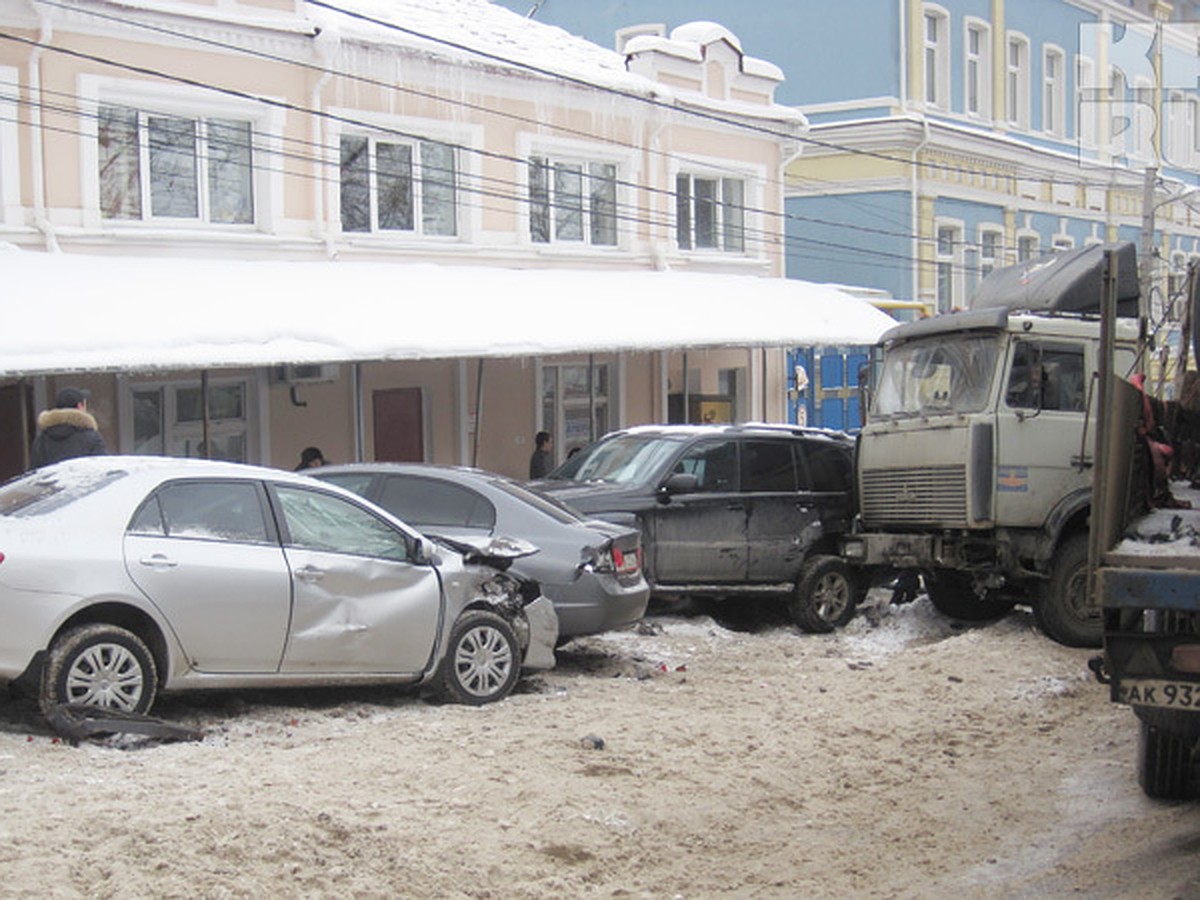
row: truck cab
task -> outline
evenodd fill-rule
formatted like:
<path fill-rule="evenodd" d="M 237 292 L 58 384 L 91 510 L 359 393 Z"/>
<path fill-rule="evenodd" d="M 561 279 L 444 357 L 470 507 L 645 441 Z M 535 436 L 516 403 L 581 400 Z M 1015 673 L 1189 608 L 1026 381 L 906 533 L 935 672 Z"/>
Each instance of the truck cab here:
<path fill-rule="evenodd" d="M 860 515 L 855 532 L 842 543 L 845 558 L 869 569 L 919 569 L 937 609 L 958 619 L 979 620 L 1000 616 L 1018 602 L 1031 604 L 1040 627 L 1061 644 L 1096 647 L 1101 637 L 1100 614 L 1086 591 L 1087 539 L 1096 415 L 1095 381 L 1100 323 L 1095 312 L 1053 309 L 1019 310 L 1021 297 L 1014 297 L 1012 306 L 992 305 L 901 325 L 884 334 L 867 421 L 859 437 L 857 467 Z M 1136 322 L 1125 318 L 1118 323 L 1117 364 L 1132 370 L 1136 349 Z"/>

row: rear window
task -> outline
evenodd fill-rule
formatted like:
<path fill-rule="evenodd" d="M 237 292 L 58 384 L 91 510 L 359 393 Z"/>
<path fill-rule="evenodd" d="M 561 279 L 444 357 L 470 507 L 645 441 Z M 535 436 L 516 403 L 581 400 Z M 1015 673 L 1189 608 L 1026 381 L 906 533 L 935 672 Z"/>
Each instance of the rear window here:
<path fill-rule="evenodd" d="M 36 472 L 20 476 L 0 486 L 0 515 L 12 517 L 29 517 L 46 514 L 66 506 L 128 475 L 124 470 L 112 469 L 103 471 L 73 472 L 68 475 Z"/>

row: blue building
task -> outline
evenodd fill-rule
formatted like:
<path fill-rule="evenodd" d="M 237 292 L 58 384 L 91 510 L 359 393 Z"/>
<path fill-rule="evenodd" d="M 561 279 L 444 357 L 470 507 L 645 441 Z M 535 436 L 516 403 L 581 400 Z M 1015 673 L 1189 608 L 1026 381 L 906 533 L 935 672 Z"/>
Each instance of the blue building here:
<path fill-rule="evenodd" d="M 735 3 L 725 0 L 627 0 L 497 0 L 536 19 L 617 47 L 666 35 L 680 22 L 707 18 L 725 25 L 786 74 L 776 99 L 800 107 L 811 124 L 802 152 L 786 169 L 786 268 L 790 277 L 867 287 L 898 297 L 924 301 L 939 312 L 967 305 L 974 285 L 992 269 L 1045 253 L 1105 241 L 1150 239 L 1156 268 L 1143 276 L 1154 286 L 1152 326 L 1170 328 L 1187 261 L 1200 255 L 1200 197 L 1194 210 L 1188 203 L 1200 168 L 1200 103 L 1196 27 L 1183 19 L 1199 15 L 1195 0 L 1173 4 L 1156 0 L 856 0 L 846 3 Z"/>

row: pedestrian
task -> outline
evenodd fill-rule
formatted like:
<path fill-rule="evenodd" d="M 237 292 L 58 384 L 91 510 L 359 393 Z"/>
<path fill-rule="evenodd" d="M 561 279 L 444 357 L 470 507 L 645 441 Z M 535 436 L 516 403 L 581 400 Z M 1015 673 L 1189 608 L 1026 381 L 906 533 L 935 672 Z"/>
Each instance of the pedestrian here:
<path fill-rule="evenodd" d="M 65 387 L 57 392 L 54 408 L 41 412 L 38 418 L 38 432 L 31 447 L 30 462 L 32 468 L 37 468 L 71 458 L 107 454 L 107 448 L 94 417 L 87 410 L 87 401 L 90 395 L 87 390 L 73 387 Z"/>
<path fill-rule="evenodd" d="M 299 464 L 295 467 L 295 471 L 301 471 L 309 468 L 320 467 L 326 465 L 326 461 L 321 450 L 315 446 L 308 446 L 302 451 Z"/>
<path fill-rule="evenodd" d="M 538 431 L 535 437 L 535 449 L 530 459 L 529 468 L 529 476 L 530 480 L 544 478 L 553 467 L 553 459 L 552 455 L 553 439 L 548 431 Z"/>

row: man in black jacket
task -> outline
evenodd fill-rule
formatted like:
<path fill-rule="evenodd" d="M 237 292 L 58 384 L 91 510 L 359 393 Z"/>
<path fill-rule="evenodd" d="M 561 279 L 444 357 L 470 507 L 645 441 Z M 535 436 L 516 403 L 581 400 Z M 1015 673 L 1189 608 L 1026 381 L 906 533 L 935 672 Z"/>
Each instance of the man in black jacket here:
<path fill-rule="evenodd" d="M 79 388 L 67 387 L 60 390 L 56 397 L 55 408 L 43 411 L 38 418 L 38 432 L 32 446 L 30 459 L 31 467 L 36 468 L 74 457 L 107 454 L 107 449 L 94 417 L 86 410 L 88 392 Z"/>

